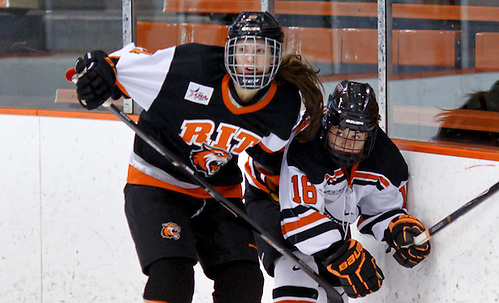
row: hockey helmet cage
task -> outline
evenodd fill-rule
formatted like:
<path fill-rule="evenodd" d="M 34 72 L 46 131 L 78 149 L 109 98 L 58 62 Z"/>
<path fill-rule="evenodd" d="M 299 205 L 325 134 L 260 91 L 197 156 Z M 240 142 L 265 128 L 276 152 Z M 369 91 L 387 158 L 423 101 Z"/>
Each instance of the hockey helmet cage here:
<path fill-rule="evenodd" d="M 274 17 L 268 12 L 250 12 L 246 11 L 238 15 L 238 16 L 232 25 L 228 28 L 228 38 L 225 45 L 225 66 L 233 81 L 242 88 L 250 90 L 259 90 L 269 85 L 276 75 L 282 59 L 282 45 L 284 38 L 284 32 Z"/>
<path fill-rule="evenodd" d="M 374 90 L 369 84 L 343 80 L 336 87 L 333 93 L 329 95 L 328 104 L 322 119 L 322 125 L 320 137 L 325 151 L 333 163 L 341 167 L 349 167 L 364 160 L 369 155 L 373 148 L 379 119 L 379 109 Z M 356 137 L 363 137 L 364 135 L 365 140 L 361 150 L 354 152 L 349 152 L 349 150 L 336 145 L 336 142 L 330 142 L 332 138 L 337 138 L 334 134 L 329 135 L 332 126 L 335 126 L 344 135 L 344 131 L 349 130 L 361 135 Z M 346 141 L 342 141 L 344 145 Z"/>

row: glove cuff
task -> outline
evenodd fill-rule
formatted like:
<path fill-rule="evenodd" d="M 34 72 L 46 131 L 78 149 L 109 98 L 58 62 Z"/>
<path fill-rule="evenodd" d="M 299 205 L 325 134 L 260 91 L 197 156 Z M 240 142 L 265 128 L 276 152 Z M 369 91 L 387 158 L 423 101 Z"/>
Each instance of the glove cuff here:
<path fill-rule="evenodd" d="M 328 265 L 342 257 L 349 249 L 359 244 L 362 249 L 362 245 L 357 241 L 353 239 L 348 239 L 348 240 L 331 245 L 324 253 L 325 256 L 327 256 L 324 261 L 323 264 Z"/>
<path fill-rule="evenodd" d="M 389 224 L 388 227 L 385 231 L 383 240 L 387 242 L 391 247 L 398 247 L 395 240 L 398 234 L 404 231 L 404 228 L 414 229 L 416 232 L 411 234 L 415 236 L 425 230 L 425 228 L 421 222 L 415 217 L 407 214 L 406 214 L 395 217 Z"/>

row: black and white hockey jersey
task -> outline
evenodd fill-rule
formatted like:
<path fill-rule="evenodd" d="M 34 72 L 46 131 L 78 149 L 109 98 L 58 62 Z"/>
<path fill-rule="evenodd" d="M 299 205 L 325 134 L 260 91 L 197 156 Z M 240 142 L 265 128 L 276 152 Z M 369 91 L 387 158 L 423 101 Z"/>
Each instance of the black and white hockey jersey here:
<path fill-rule="evenodd" d="M 262 94 L 261 100 L 253 104 L 240 105 L 231 90 L 230 76 L 226 73 L 223 62 L 224 48 L 197 44 L 187 44 L 160 50 L 153 54 L 131 44 L 109 56 L 116 60 L 117 80 L 119 88 L 145 109 L 139 117 L 139 126 L 151 137 L 159 142 L 205 178 L 212 185 L 226 197 L 242 197 L 241 185 L 242 175 L 237 163 L 239 154 L 245 151 L 257 161 L 266 154 L 282 150 L 288 141 L 293 127 L 298 122 L 301 100 L 297 88 L 290 84 L 277 85 L 273 82 Z M 167 160 L 140 138 L 136 136 L 127 179 L 127 183 L 147 185 L 165 188 L 200 198 L 210 197 L 201 187 L 193 183 L 186 174 Z M 275 163 L 276 167 L 268 169 L 278 171 L 280 163 Z"/>
<path fill-rule="evenodd" d="M 350 169 L 337 167 L 328 160 L 317 137 L 313 141 L 304 143 L 293 140 L 286 148 L 280 178 L 279 196 L 281 211 L 281 227 L 284 237 L 305 254 L 312 255 L 323 252 L 333 244 L 344 239 L 348 226 L 358 220 L 358 227 L 361 233 L 373 235 L 380 242 L 383 238 L 385 229 L 394 217 L 405 213 L 406 185 L 408 178 L 408 168 L 399 150 L 381 129 L 378 129 L 374 149 L 366 159 Z"/>

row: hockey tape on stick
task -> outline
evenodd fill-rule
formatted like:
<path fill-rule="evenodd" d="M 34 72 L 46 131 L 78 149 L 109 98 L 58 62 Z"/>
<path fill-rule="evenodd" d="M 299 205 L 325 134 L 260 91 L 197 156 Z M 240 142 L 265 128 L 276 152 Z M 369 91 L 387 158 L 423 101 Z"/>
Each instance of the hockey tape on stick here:
<path fill-rule="evenodd" d="M 472 209 L 480 204 L 492 195 L 499 190 L 499 181 L 492 186 L 488 189 L 483 192 L 477 197 L 468 202 L 452 213 L 428 229 L 424 232 L 414 238 L 414 245 L 419 245 L 424 243 L 428 241 L 436 233 L 453 222 L 457 219 L 462 216 L 468 212 Z"/>
<path fill-rule="evenodd" d="M 323 288 L 327 294 L 328 298 L 328 303 L 343 303 L 342 297 L 334 288 L 331 284 L 318 274 L 302 260 L 292 253 L 292 251 L 283 246 L 260 226 L 254 221 L 242 210 L 236 206 L 221 194 L 216 189 L 197 173 L 192 169 L 181 161 L 171 152 L 158 142 L 142 131 L 138 125 L 108 100 L 102 106 L 115 115 L 135 132 L 141 138 L 175 166 L 183 170 L 195 183 L 199 185 L 225 208 L 235 216 L 243 220 L 266 242 L 283 255 L 291 259 L 303 271 Z"/>

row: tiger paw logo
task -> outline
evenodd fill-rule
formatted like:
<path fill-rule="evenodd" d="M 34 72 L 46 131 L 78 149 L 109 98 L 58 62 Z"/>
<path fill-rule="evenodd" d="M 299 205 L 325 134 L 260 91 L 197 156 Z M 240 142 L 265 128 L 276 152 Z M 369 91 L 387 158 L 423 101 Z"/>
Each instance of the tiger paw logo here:
<path fill-rule="evenodd" d="M 163 238 L 170 239 L 178 240 L 180 239 L 180 235 L 181 229 L 176 223 L 170 222 L 168 223 L 163 223 L 162 226 L 161 235 Z"/>
<path fill-rule="evenodd" d="M 211 176 L 220 170 L 222 166 L 229 162 L 232 157 L 233 156 L 223 149 L 209 146 L 207 144 L 203 143 L 200 150 L 195 150 L 191 152 L 191 160 L 196 169 L 201 172 L 206 176 Z"/>

